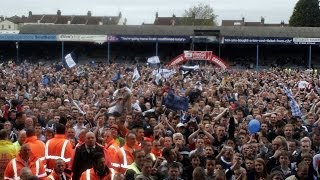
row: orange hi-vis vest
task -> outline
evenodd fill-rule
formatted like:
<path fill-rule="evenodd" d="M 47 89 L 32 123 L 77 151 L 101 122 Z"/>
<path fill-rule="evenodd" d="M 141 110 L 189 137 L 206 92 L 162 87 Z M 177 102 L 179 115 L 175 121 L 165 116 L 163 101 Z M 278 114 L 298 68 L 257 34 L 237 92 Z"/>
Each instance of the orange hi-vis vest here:
<path fill-rule="evenodd" d="M 134 149 L 129 148 L 126 144 L 122 147 L 121 146 L 119 153 L 118 152 L 120 159 L 121 165 L 119 166 L 121 166 L 119 171 L 120 173 L 124 173 L 127 169 L 129 165 L 130 165 L 134 162 L 134 158 L 133 153 Z"/>
<path fill-rule="evenodd" d="M 119 157 L 119 154 L 120 148 L 117 144 L 115 140 L 114 140 L 110 141 L 111 142 L 105 144 L 105 147 L 104 147 L 107 152 L 109 158 L 111 163 L 112 168 L 114 168 L 116 170 L 121 167 L 122 162 L 120 161 L 121 157 Z"/>
<path fill-rule="evenodd" d="M 45 160 L 45 145 L 42 141 L 38 140 L 36 136 L 30 136 L 32 137 L 27 137 L 25 142 L 27 145 L 28 143 L 31 149 L 31 152 L 38 158 L 43 161 Z"/>
<path fill-rule="evenodd" d="M 72 145 L 69 141 L 69 140 L 65 138 L 65 135 L 56 134 L 53 138 L 48 141 L 47 141 L 46 145 L 45 154 L 47 164 L 46 171 L 51 173 L 54 167 L 56 159 L 61 159 L 65 161 L 67 168 L 70 163 L 71 159 L 73 155 L 73 150 Z"/>
<path fill-rule="evenodd" d="M 83 172 L 80 178 L 80 180 L 113 180 L 115 173 L 115 172 L 111 167 L 110 169 L 109 167 L 110 173 L 104 177 L 102 177 L 102 178 L 98 176 L 95 172 L 93 168 L 89 169 L 87 169 L 87 170 Z"/>
<path fill-rule="evenodd" d="M 5 180 L 18 180 L 20 179 L 19 174 L 22 168 L 26 167 L 30 168 L 30 169 L 34 175 L 35 175 L 40 179 L 45 179 L 45 178 L 47 175 L 45 171 L 44 165 L 42 161 L 38 158 L 37 158 L 33 155 L 30 157 L 28 162 L 25 162 L 28 164 L 25 164 L 24 159 L 23 161 L 19 153 L 19 155 L 18 156 L 10 161 L 5 170 L 4 177 Z"/>

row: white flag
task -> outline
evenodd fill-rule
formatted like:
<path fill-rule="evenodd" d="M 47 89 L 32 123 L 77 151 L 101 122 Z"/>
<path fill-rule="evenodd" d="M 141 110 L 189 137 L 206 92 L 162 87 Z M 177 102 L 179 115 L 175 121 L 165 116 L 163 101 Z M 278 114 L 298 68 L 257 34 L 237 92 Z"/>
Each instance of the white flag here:
<path fill-rule="evenodd" d="M 196 70 L 200 69 L 200 66 L 199 65 L 191 66 L 184 66 L 183 64 L 182 69 L 186 71 L 187 70 Z"/>
<path fill-rule="evenodd" d="M 155 77 L 155 81 L 157 85 L 159 85 L 161 81 L 162 77 L 160 73 L 157 73 Z"/>
<path fill-rule="evenodd" d="M 148 58 L 147 62 L 151 64 L 159 64 L 160 62 L 160 60 L 158 56 L 155 56 Z"/>
<path fill-rule="evenodd" d="M 71 68 L 75 66 L 76 66 L 76 64 L 74 60 L 71 55 L 71 53 L 70 53 L 66 55 L 65 58 L 66 63 L 69 68 Z"/>
<path fill-rule="evenodd" d="M 140 75 L 138 70 L 137 67 L 134 69 L 132 81 L 135 82 L 140 78 Z"/>
<path fill-rule="evenodd" d="M 172 76 L 177 72 L 174 70 L 166 69 L 162 69 L 162 73 L 161 71 L 163 78 L 168 79 L 172 77 L 170 76 Z"/>

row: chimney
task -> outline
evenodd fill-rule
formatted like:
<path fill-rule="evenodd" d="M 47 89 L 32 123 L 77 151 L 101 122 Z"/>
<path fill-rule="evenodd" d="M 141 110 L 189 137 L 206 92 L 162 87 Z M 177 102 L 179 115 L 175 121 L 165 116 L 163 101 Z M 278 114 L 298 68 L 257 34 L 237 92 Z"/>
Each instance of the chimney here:
<path fill-rule="evenodd" d="M 42 20 L 37 20 L 37 23 L 40 24 L 40 21 Z"/>
<path fill-rule="evenodd" d="M 265 18 L 263 17 L 261 17 L 261 24 L 264 24 L 265 22 Z"/>
<path fill-rule="evenodd" d="M 118 17 L 121 18 L 122 18 L 122 13 L 120 11 Z"/>
<path fill-rule="evenodd" d="M 88 11 L 87 14 L 88 17 L 91 17 L 92 15 L 91 11 Z"/>
<path fill-rule="evenodd" d="M 32 16 L 32 11 L 29 11 L 29 16 Z"/>
<path fill-rule="evenodd" d="M 175 18 L 176 16 L 177 15 L 173 14 L 172 17 Z"/>
<path fill-rule="evenodd" d="M 61 11 L 59 9 L 57 12 L 58 17 L 59 16 L 61 16 Z"/>
<path fill-rule="evenodd" d="M 245 23 L 245 17 L 242 17 L 242 22 Z"/>
<path fill-rule="evenodd" d="M 158 15 L 158 12 L 156 12 L 156 20 L 159 16 Z"/>
<path fill-rule="evenodd" d="M 67 21 L 67 24 L 71 24 L 71 21 Z"/>
<path fill-rule="evenodd" d="M 282 26 L 280 27 L 284 27 L 285 23 L 284 21 L 281 21 L 280 25 Z"/>

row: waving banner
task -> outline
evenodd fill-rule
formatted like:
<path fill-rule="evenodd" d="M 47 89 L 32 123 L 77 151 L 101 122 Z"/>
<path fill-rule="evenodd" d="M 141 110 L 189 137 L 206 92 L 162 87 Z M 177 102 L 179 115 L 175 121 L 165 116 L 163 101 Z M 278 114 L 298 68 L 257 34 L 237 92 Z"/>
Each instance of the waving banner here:
<path fill-rule="evenodd" d="M 228 66 L 227 65 L 222 59 L 215 55 L 210 51 L 184 51 L 184 53 L 180 55 L 175 58 L 170 62 L 166 65 L 171 66 L 180 65 L 187 61 L 192 60 L 198 60 L 207 61 L 213 63 L 223 69 L 227 69 Z"/>

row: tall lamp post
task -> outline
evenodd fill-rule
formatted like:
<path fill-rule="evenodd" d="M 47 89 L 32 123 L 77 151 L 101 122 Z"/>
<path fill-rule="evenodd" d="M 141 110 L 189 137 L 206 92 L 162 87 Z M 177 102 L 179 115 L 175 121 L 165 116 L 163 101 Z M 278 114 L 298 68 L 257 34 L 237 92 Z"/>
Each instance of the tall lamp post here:
<path fill-rule="evenodd" d="M 19 42 L 16 42 L 16 63 L 19 63 Z"/>
<path fill-rule="evenodd" d="M 110 42 L 108 42 L 107 45 L 107 51 L 108 49 L 107 54 L 107 61 L 109 65 L 110 63 Z"/>

